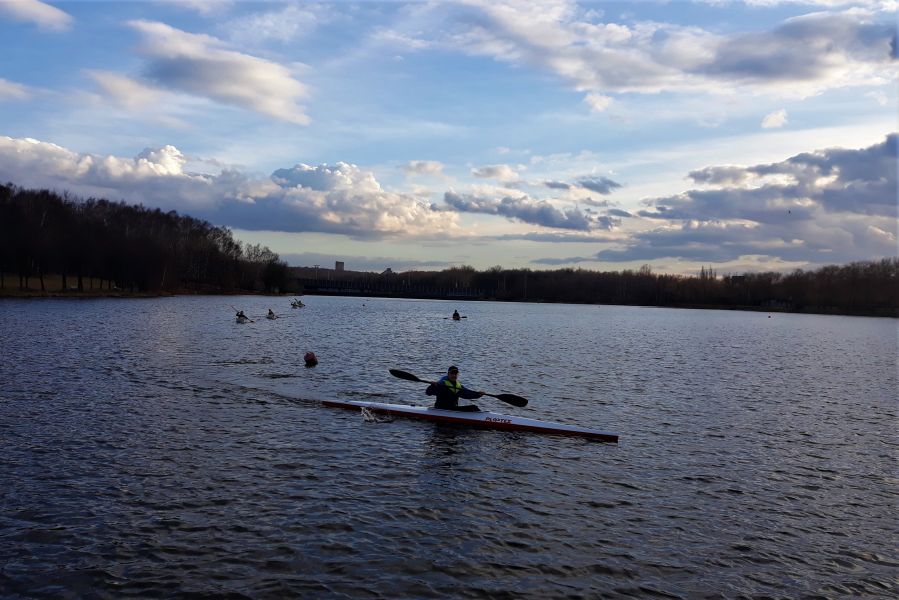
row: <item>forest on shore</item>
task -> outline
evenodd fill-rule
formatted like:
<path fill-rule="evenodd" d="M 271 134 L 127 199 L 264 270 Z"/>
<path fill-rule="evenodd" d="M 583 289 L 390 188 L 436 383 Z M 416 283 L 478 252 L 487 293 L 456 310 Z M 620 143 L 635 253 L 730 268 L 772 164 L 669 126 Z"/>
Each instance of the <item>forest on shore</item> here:
<path fill-rule="evenodd" d="M 29 190 L 7 184 L 0 186 L 0 289 L 9 289 L 6 277 L 13 276 L 22 290 L 30 289 L 30 280 L 37 279 L 41 292 L 97 291 L 152 294 L 169 293 L 235 293 L 292 291 L 289 266 L 267 247 L 246 244 L 234 239 L 232 231 L 186 215 L 95 198 L 81 199 L 47 190 Z M 48 284 L 49 275 L 59 287 L 54 291 Z"/>
<path fill-rule="evenodd" d="M 481 272 L 469 266 L 453 267 L 441 271 L 363 272 L 289 266 L 267 247 L 242 243 L 229 230 L 189 216 L 95 198 L 80 199 L 46 190 L 27 190 L 10 184 L 0 185 L 0 294 L 32 290 L 36 280 L 41 294 L 98 293 L 104 295 L 198 293 L 312 293 L 481 300 L 578 303 L 769 310 L 899 317 L 899 257 L 826 266 L 815 270 L 717 275 L 713 268 L 702 268 L 698 276 L 655 274 L 647 264 L 637 270 L 606 272 L 570 268 L 550 270 L 505 269 L 499 265 Z"/>

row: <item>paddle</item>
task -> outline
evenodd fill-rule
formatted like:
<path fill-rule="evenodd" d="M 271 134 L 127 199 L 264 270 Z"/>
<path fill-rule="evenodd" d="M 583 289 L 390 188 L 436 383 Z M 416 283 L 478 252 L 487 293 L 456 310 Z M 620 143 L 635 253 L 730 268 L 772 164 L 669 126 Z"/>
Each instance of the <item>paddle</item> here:
<path fill-rule="evenodd" d="M 234 313 L 239 313 L 242 311 L 237 311 L 239 310 L 232 306 L 234 305 L 228 305 L 236 312 Z M 245 317 L 249 322 L 254 323 L 255 323 L 255 321 L 244 315 L 244 319 Z"/>
<path fill-rule="evenodd" d="M 484 395 L 492 397 L 517 407 L 525 407 L 529 401 L 525 398 L 517 395 L 505 393 L 497 394 L 485 393 Z M 410 373 L 396 369 L 389 369 L 390 374 L 398 378 L 411 381 L 430 384 L 432 382 L 418 378 L 418 377 Z"/>

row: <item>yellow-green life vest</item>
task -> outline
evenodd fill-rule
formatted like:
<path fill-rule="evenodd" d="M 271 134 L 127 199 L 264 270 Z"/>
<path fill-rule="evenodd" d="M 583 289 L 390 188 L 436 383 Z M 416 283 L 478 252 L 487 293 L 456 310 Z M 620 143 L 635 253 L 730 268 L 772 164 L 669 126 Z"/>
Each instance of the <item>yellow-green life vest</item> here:
<path fill-rule="evenodd" d="M 451 391 L 454 395 L 458 395 L 462 388 L 462 384 L 458 381 L 454 383 L 448 379 L 444 379 L 445 384 Z"/>

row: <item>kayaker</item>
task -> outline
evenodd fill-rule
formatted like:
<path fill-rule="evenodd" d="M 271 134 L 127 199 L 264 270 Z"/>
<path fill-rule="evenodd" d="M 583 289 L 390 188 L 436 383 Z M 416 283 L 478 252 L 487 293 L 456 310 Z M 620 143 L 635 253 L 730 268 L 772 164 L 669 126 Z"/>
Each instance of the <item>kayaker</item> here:
<path fill-rule="evenodd" d="M 476 405 L 459 406 L 458 402 L 460 398 L 471 400 L 484 396 L 484 391 L 475 391 L 465 388 L 458 380 L 459 370 L 457 366 L 450 366 L 446 375 L 436 382 L 432 382 L 426 389 L 426 394 L 436 396 L 434 408 L 470 412 L 476 412 L 480 410 Z"/>
<path fill-rule="evenodd" d="M 248 319 L 242 310 L 239 310 L 236 314 L 236 318 L 239 319 Z"/>
<path fill-rule="evenodd" d="M 306 367 L 313 367 L 318 364 L 318 360 L 314 352 L 309 351 L 304 354 L 304 361 Z"/>
<path fill-rule="evenodd" d="M 272 319 L 276 317 L 276 316 L 272 309 L 269 309 L 268 312 L 268 318 Z"/>
<path fill-rule="evenodd" d="M 459 320 L 462 318 L 457 310 L 454 310 L 452 317 L 453 320 Z"/>

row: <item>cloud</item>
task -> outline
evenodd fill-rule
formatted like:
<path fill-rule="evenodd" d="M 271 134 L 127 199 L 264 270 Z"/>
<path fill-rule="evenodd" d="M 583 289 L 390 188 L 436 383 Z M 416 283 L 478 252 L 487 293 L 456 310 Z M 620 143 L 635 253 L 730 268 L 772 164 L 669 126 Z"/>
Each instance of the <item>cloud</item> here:
<path fill-rule="evenodd" d="M 488 178 L 497 179 L 501 181 L 513 181 L 519 178 L 518 172 L 511 166 L 504 164 L 480 167 L 471 169 L 471 173 L 474 177 L 481 178 Z"/>
<path fill-rule="evenodd" d="M 494 236 L 486 236 L 479 239 L 486 241 L 511 241 L 520 240 L 552 244 L 561 243 L 598 243 L 620 241 L 623 237 L 619 234 L 601 234 L 593 232 L 588 233 L 580 232 L 562 231 L 564 232 L 530 232 L 519 234 L 506 234 Z"/>
<path fill-rule="evenodd" d="M 787 113 L 785 109 L 780 109 L 765 116 L 761 124 L 762 128 L 767 129 L 783 127 L 787 122 Z"/>
<path fill-rule="evenodd" d="M 895 255 L 897 246 L 897 149 L 897 134 L 892 133 L 882 142 L 863 149 L 832 148 L 796 155 L 781 162 L 745 167 L 708 167 L 689 174 L 694 180 L 721 187 L 703 190 L 689 190 L 681 194 L 649 200 L 650 209 L 639 212 L 640 216 L 665 222 L 663 226 L 634 234 L 623 247 L 601 251 L 596 257 L 601 260 L 622 261 L 673 257 L 709 261 L 726 261 L 748 255 L 770 255 L 785 260 L 801 260 L 824 263 L 843 262 Z"/>
<path fill-rule="evenodd" d="M 437 161 L 413 160 L 400 167 L 407 175 L 434 176 L 443 176 L 443 164 Z"/>
<path fill-rule="evenodd" d="M 193 213 L 214 207 L 223 200 L 236 200 L 247 194 L 248 181 L 238 182 L 233 174 L 224 172 L 216 177 L 186 173 L 183 169 L 186 161 L 180 151 L 172 146 L 166 146 L 156 149 L 146 149 L 134 158 L 127 158 L 76 153 L 57 145 L 28 138 L 18 139 L 0 136 L 0 181 L 10 181 L 24 187 L 52 188 L 85 196 L 105 197 L 111 200 L 126 199 L 134 204 L 141 203 L 166 209 L 187 210 Z"/>
<path fill-rule="evenodd" d="M 740 89 L 746 93 L 767 94 L 779 97 L 803 97 L 844 86 L 883 85 L 897 76 L 895 23 L 893 19 L 865 10 L 814 13 L 789 19 L 769 31 L 721 34 L 701 29 L 651 21 L 638 21 L 631 24 L 604 22 L 600 13 L 564 0 L 534 3 L 505 0 L 470 0 L 464 3 L 438 3 L 431 5 L 441 29 L 432 33 L 432 38 L 443 47 L 516 65 L 527 65 L 552 73 L 571 88 L 584 93 L 584 102 L 595 112 L 607 110 L 614 94 L 631 93 L 690 92 L 725 93 Z"/>
<path fill-rule="evenodd" d="M 865 93 L 865 96 L 873 99 L 879 106 L 884 107 L 889 104 L 889 100 L 887 96 L 884 92 L 880 91 L 873 91 Z"/>
<path fill-rule="evenodd" d="M 611 194 L 613 190 L 621 187 L 621 184 L 605 177 L 599 177 L 592 176 L 580 178 L 576 183 L 581 187 L 600 194 L 605 195 Z"/>
<path fill-rule="evenodd" d="M 571 184 L 559 181 L 544 181 L 543 184 L 546 187 L 552 189 L 558 189 L 567 190 L 572 188 Z"/>
<path fill-rule="evenodd" d="M 584 97 L 584 102 L 590 107 L 591 111 L 596 113 L 603 112 L 610 107 L 613 102 L 611 97 L 596 93 L 589 93 Z"/>
<path fill-rule="evenodd" d="M 28 99 L 31 95 L 28 89 L 25 85 L 16 83 L 2 78 L 0 78 L 0 101 L 5 100 L 23 100 Z"/>
<path fill-rule="evenodd" d="M 32 139 L 0 138 L 0 181 L 9 181 L 24 187 L 49 188 L 84 196 L 99 197 L 183 212 L 216 224 L 250 230 L 336 233 L 363 239 L 379 239 L 397 237 L 432 236 L 436 230 L 447 236 L 459 231 L 455 214 L 434 211 L 411 196 L 383 190 L 372 174 L 352 164 L 342 163 L 313 167 L 302 165 L 276 171 L 271 179 L 255 179 L 232 169 L 223 169 L 215 174 L 192 173 L 187 170 L 188 160 L 174 146 L 146 149 L 133 158 L 79 154 L 57 145 Z"/>
<path fill-rule="evenodd" d="M 201 15 L 210 16 L 220 14 L 229 9 L 235 3 L 231 0 L 156 0 L 166 2 L 176 7 L 193 11 Z"/>
<path fill-rule="evenodd" d="M 226 33 L 229 39 L 240 44 L 251 45 L 270 40 L 286 43 L 308 35 L 314 31 L 324 22 L 330 20 L 328 5 L 311 3 L 300 6 L 291 4 L 278 10 L 256 13 L 234 19 L 224 24 L 222 28 Z"/>
<path fill-rule="evenodd" d="M 291 69 L 270 61 L 227 49 L 222 41 L 208 35 L 188 33 L 158 22 L 135 20 L 128 24 L 144 36 L 144 42 L 139 51 L 148 59 L 143 75 L 157 86 L 174 91 L 207 98 L 217 102 L 257 112 L 284 121 L 297 124 L 309 124 L 309 118 L 297 101 L 308 96 L 307 86 L 293 78 Z"/>
<path fill-rule="evenodd" d="M 457 211 L 501 216 L 544 227 L 588 231 L 595 229 L 610 229 L 618 223 L 613 219 L 593 215 L 576 209 L 560 210 L 543 200 L 535 200 L 525 195 L 518 197 L 506 196 L 502 198 L 464 194 L 449 191 L 444 194 L 444 202 Z"/>
<path fill-rule="evenodd" d="M 5 14 L 12 19 L 36 24 L 40 29 L 55 31 L 64 31 L 70 28 L 74 20 L 69 14 L 53 6 L 37 0 L 5 0 L 0 3 L 0 14 Z"/>
<path fill-rule="evenodd" d="M 271 175 L 274 182 L 285 188 L 303 188 L 320 191 L 353 190 L 360 192 L 380 192 L 381 188 L 375 179 L 372 173 L 363 171 L 356 166 L 340 162 L 336 166 L 322 165 L 315 167 L 303 164 L 299 164 L 291 168 L 277 170 Z"/>
<path fill-rule="evenodd" d="M 117 103 L 131 110 L 138 110 L 157 105 L 164 94 L 161 90 L 151 87 L 130 78 L 106 71 L 91 70 L 86 73 Z"/>

